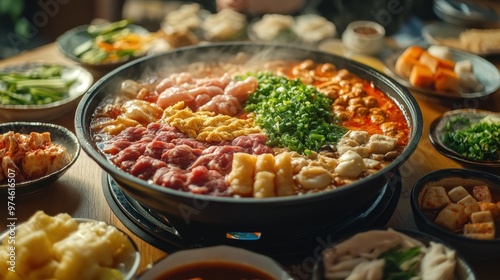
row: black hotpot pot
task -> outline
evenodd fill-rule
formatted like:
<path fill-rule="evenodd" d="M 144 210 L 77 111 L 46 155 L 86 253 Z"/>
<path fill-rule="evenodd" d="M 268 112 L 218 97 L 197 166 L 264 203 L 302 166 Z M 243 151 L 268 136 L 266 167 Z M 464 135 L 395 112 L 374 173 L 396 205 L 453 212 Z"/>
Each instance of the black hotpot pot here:
<path fill-rule="evenodd" d="M 371 68 L 346 58 L 318 51 L 290 46 L 241 42 L 233 42 L 181 48 L 165 53 L 135 60 L 114 70 L 95 83 L 83 97 L 77 108 L 75 122 L 76 133 L 84 151 L 111 176 L 127 195 L 155 213 L 167 217 L 168 221 L 184 239 L 189 239 L 195 242 L 202 239 L 224 240 L 227 232 L 260 232 L 262 240 L 271 240 L 306 234 L 312 229 L 336 222 L 361 206 L 368 208 L 381 189 L 397 171 L 399 166 L 405 162 L 416 148 L 422 133 L 422 115 L 417 103 L 408 90 L 390 78 Z M 100 103 L 113 97 L 119 90 L 121 82 L 125 79 L 139 80 L 149 73 L 155 73 L 166 67 L 174 67 L 194 62 L 222 60 L 233 57 L 241 52 L 263 59 L 303 60 L 310 59 L 316 62 L 331 62 L 339 68 L 345 68 L 362 78 L 368 80 L 394 100 L 403 112 L 411 129 L 410 141 L 402 153 L 390 164 L 380 171 L 356 182 L 331 191 L 308 195 L 260 199 L 248 198 L 212 197 L 183 192 L 151 184 L 123 171 L 108 161 L 105 155 L 100 152 L 92 137 L 90 126 L 93 115 Z"/>

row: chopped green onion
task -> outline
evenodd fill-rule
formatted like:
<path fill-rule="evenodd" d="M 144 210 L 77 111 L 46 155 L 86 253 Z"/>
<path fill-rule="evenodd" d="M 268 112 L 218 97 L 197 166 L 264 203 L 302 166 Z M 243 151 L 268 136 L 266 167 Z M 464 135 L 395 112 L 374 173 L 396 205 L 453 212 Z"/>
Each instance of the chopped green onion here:
<path fill-rule="evenodd" d="M 459 117 L 451 120 L 446 123 L 443 141 L 446 146 L 463 156 L 470 159 L 474 160 L 495 161 L 500 159 L 500 123 L 493 123 L 479 122 L 475 124 L 471 124 L 469 119 Z M 463 127 L 458 130 L 457 127 Z"/>
<path fill-rule="evenodd" d="M 303 83 L 299 80 L 293 80 L 267 73 L 248 73 L 257 77 L 259 82 L 257 91 L 249 96 L 245 104 L 245 110 L 256 114 L 255 122 L 264 129 L 268 137 L 268 144 L 277 147 L 287 147 L 300 153 L 309 154 L 313 151 L 317 151 L 325 145 L 334 144 L 344 135 L 347 130 L 340 126 L 336 125 L 336 120 L 331 112 L 332 101 L 314 88 Z M 243 79 L 246 77 L 239 77 L 236 79 Z"/>

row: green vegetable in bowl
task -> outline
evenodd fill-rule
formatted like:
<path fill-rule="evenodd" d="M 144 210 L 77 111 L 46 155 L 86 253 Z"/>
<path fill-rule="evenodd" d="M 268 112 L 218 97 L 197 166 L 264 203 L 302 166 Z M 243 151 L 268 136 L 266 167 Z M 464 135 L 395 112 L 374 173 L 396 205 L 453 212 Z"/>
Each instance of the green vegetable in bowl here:
<path fill-rule="evenodd" d="M 0 105 L 41 105 L 59 101 L 68 96 L 70 85 L 76 80 L 72 79 L 69 80 L 62 77 L 63 65 L 41 65 L 38 67 L 22 72 L 6 72 L 0 73 Z"/>
<path fill-rule="evenodd" d="M 468 118 L 458 117 L 452 119 L 446 123 L 443 141 L 449 148 L 469 159 L 487 161 L 495 161 L 500 159 L 500 119 L 489 116 L 480 120 L 478 123 L 472 124 Z"/>
<path fill-rule="evenodd" d="M 257 91 L 249 96 L 245 104 L 245 111 L 254 112 L 256 116 L 255 120 L 266 132 L 269 138 L 269 145 L 276 147 L 287 147 L 294 151 L 308 155 L 313 151 L 318 151 L 322 146 L 336 143 L 347 131 L 344 127 L 338 126 L 330 108 L 332 101 L 314 88 L 303 83 L 299 80 L 291 80 L 284 77 L 276 76 L 269 73 L 256 73 L 259 82 Z"/>

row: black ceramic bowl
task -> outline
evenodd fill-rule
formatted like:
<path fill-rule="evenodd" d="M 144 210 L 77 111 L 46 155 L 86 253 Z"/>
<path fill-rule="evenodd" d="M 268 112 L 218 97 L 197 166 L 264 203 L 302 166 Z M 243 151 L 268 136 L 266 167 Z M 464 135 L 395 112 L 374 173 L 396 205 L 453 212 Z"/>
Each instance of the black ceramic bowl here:
<path fill-rule="evenodd" d="M 461 253 L 466 258 L 472 262 L 488 260 L 500 260 L 500 237 L 493 240 L 481 240 L 465 237 L 458 233 L 452 232 L 437 225 L 420 209 L 419 198 L 425 186 L 430 185 L 436 185 L 443 186 L 445 189 L 460 185 L 466 188 L 479 185 L 488 185 L 491 191 L 500 194 L 500 177 L 486 172 L 464 169 L 441 169 L 427 174 L 415 183 L 411 193 L 411 205 L 415 222 L 418 228 L 423 231 L 439 238 L 449 243 Z"/>
<path fill-rule="evenodd" d="M 443 244 L 445 246 L 449 249 L 454 250 L 454 248 L 443 241 L 429 234 L 415 230 L 405 229 L 392 229 L 407 236 L 420 242 L 428 247 L 431 241 L 437 243 Z M 475 280 L 476 278 L 472 269 L 468 261 L 466 261 L 458 252 L 456 255 L 455 275 L 454 279 L 459 280 Z M 325 276 L 325 266 L 321 258 L 315 265 L 313 271 L 312 280 L 326 280 Z M 332 244 L 332 246 L 339 244 L 348 239 L 357 233 L 353 233 L 342 238 Z M 378 229 L 376 228 L 372 230 L 388 230 L 382 228 Z M 329 247 L 324 249 L 328 251 Z M 372 231 L 370 230 L 365 232 Z"/>
<path fill-rule="evenodd" d="M 374 200 L 377 193 L 414 151 L 422 133 L 422 115 L 416 102 L 408 90 L 378 71 L 348 59 L 322 52 L 297 47 L 243 42 L 234 42 L 182 48 L 156 56 L 141 58 L 116 69 L 97 82 L 82 99 L 77 109 L 75 121 L 76 132 L 84 151 L 115 179 L 126 194 L 159 214 L 164 215 L 184 238 L 198 238 L 205 235 L 215 239 L 225 238 L 227 232 L 262 232 L 261 239 L 274 238 L 288 238 L 308 233 L 319 225 L 334 222 L 370 200 Z M 139 79 L 146 73 L 154 73 L 160 69 L 194 62 L 224 60 L 242 52 L 264 59 L 268 58 L 290 60 L 298 60 L 311 59 L 316 62 L 331 62 L 339 68 L 345 68 L 366 80 L 373 81 L 374 85 L 387 94 L 403 111 L 411 130 L 408 144 L 399 157 L 381 171 L 358 181 L 332 191 L 309 195 L 261 199 L 246 198 L 210 197 L 181 192 L 150 184 L 121 170 L 109 162 L 99 150 L 94 141 L 90 129 L 91 120 L 96 108 L 104 99 L 111 98 L 118 90 L 120 83 L 125 79 Z"/>

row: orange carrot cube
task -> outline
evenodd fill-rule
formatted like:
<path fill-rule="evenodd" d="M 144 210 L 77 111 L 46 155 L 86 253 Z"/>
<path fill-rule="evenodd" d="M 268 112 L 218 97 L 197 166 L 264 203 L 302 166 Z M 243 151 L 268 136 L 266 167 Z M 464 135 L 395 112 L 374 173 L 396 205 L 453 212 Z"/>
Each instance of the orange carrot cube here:
<path fill-rule="evenodd" d="M 436 90 L 446 92 L 457 92 L 459 83 L 458 75 L 452 70 L 444 68 L 437 68 L 435 76 L 434 86 Z"/>
<path fill-rule="evenodd" d="M 409 80 L 411 84 L 411 85 L 416 86 L 422 87 L 431 88 L 433 87 L 434 79 L 434 75 L 432 71 L 425 65 L 420 63 L 416 63 L 418 64 L 415 64 L 411 71 Z"/>

